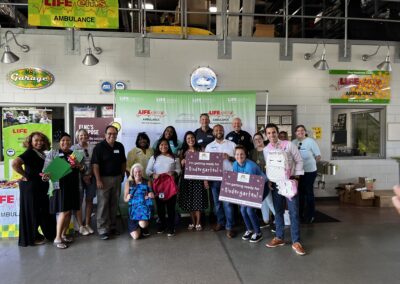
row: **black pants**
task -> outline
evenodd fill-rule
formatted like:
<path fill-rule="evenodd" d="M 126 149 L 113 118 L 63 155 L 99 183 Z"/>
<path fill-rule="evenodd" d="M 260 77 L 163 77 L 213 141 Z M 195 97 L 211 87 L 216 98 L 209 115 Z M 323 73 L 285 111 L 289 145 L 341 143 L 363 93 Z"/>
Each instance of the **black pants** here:
<path fill-rule="evenodd" d="M 160 220 L 162 228 L 166 228 L 170 231 L 173 231 L 175 228 L 175 209 L 177 196 L 176 195 L 167 200 L 160 199 L 157 197 L 155 198 L 156 202 L 158 216 Z M 168 218 L 166 223 L 165 210 L 165 206 L 167 208 Z"/>

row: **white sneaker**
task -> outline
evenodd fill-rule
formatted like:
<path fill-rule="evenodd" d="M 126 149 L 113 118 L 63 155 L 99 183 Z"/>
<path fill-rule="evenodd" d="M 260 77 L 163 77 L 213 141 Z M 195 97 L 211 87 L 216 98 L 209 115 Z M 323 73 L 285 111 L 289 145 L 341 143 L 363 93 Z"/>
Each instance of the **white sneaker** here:
<path fill-rule="evenodd" d="M 89 235 L 89 231 L 87 230 L 85 226 L 80 226 L 79 231 L 80 234 L 84 236 L 85 236 Z"/>
<path fill-rule="evenodd" d="M 94 230 L 89 226 L 91 225 L 87 225 L 85 226 L 86 230 L 90 233 L 88 234 L 93 234 L 94 232 Z"/>

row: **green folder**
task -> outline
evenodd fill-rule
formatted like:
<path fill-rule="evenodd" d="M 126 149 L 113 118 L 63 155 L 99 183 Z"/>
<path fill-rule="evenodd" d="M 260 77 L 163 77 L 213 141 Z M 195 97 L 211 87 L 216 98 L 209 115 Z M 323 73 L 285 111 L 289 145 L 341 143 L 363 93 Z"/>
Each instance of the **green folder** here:
<path fill-rule="evenodd" d="M 84 156 L 83 150 L 74 150 L 72 154 L 76 157 L 76 159 L 78 162 L 79 163 L 81 162 Z"/>
<path fill-rule="evenodd" d="M 66 175 L 72 172 L 72 170 L 69 163 L 64 160 L 64 159 L 57 157 L 55 159 L 50 162 L 50 163 L 44 171 L 44 173 L 50 174 L 50 178 L 53 182 L 59 180 Z"/>

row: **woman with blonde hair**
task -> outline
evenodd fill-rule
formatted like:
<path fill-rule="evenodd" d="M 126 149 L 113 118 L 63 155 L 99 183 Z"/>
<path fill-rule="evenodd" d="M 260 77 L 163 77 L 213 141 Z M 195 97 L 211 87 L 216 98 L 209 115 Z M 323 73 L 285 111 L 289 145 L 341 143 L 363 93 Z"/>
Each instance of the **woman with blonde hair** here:
<path fill-rule="evenodd" d="M 129 206 L 128 229 L 130 234 L 133 239 L 139 239 L 141 235 L 145 236 L 149 235 L 148 229 L 149 221 L 151 217 L 151 213 L 153 205 L 154 194 L 150 186 L 150 182 L 143 178 L 143 166 L 139 163 L 135 163 L 130 170 L 130 174 L 128 180 L 125 184 L 124 197 L 124 201 L 128 202 Z"/>

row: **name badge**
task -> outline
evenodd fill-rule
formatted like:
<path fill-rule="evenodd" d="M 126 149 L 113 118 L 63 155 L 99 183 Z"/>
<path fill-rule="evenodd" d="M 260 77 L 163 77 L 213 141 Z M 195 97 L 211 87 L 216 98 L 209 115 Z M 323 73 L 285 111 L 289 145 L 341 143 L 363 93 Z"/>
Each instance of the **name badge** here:
<path fill-rule="evenodd" d="M 58 181 L 57 182 L 53 182 L 53 187 L 55 190 L 60 189 L 60 185 Z"/>
<path fill-rule="evenodd" d="M 233 137 L 228 137 L 228 138 L 230 141 L 233 140 Z"/>
<path fill-rule="evenodd" d="M 119 154 L 121 152 L 117 149 L 115 150 L 114 151 L 115 154 Z"/>
<path fill-rule="evenodd" d="M 203 139 L 199 139 L 198 142 L 198 143 L 202 143 L 203 141 Z"/>
<path fill-rule="evenodd" d="M 59 156 L 60 157 L 64 157 L 64 153 L 59 153 L 58 157 Z"/>
<path fill-rule="evenodd" d="M 164 193 L 160 192 L 162 193 L 159 193 L 159 199 L 164 199 Z"/>

